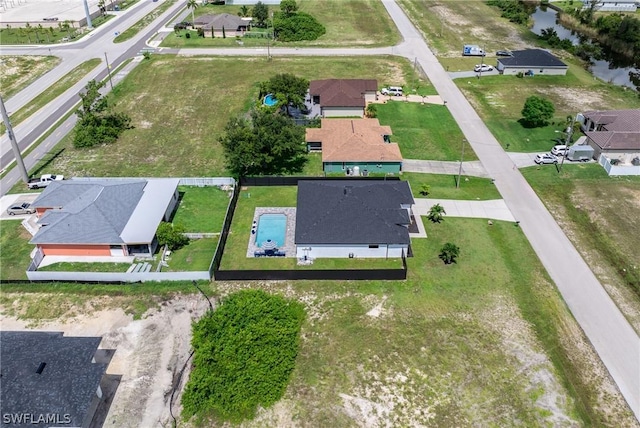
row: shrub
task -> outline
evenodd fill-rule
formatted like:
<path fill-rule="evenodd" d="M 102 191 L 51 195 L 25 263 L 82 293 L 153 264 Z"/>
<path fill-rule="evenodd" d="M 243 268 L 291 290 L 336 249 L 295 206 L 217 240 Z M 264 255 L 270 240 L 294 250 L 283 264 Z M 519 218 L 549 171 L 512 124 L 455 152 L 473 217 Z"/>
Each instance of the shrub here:
<path fill-rule="evenodd" d="M 284 42 L 308 40 L 315 40 L 326 32 L 326 28 L 312 16 L 306 13 L 300 12 L 292 14 L 286 15 L 282 13 L 278 13 L 274 18 L 274 29 L 277 39 Z"/>
<path fill-rule="evenodd" d="M 456 263 L 456 259 L 459 254 L 459 247 L 451 243 L 447 243 L 442 246 L 439 257 L 445 264 L 449 264 Z"/>
<path fill-rule="evenodd" d="M 188 244 L 190 239 L 184 235 L 184 227 L 180 225 L 173 225 L 172 223 L 162 222 L 159 226 L 156 233 L 159 245 L 167 245 L 170 250 L 174 251 Z"/>
<path fill-rule="evenodd" d="M 538 127 L 545 126 L 555 113 L 555 109 L 553 103 L 545 98 L 533 95 L 527 98 L 524 105 L 521 113 L 523 117 L 523 123 L 529 127 Z"/>
<path fill-rule="evenodd" d="M 228 296 L 216 311 L 210 312 L 194 324 L 192 343 L 194 350 L 193 368 L 182 399 L 184 417 L 195 415 L 212 415 L 217 418 L 237 422 L 254 416 L 258 407 L 269 407 L 279 400 L 284 393 L 295 364 L 299 345 L 299 333 L 304 317 L 304 310 L 301 304 L 258 290 L 245 290 Z"/>

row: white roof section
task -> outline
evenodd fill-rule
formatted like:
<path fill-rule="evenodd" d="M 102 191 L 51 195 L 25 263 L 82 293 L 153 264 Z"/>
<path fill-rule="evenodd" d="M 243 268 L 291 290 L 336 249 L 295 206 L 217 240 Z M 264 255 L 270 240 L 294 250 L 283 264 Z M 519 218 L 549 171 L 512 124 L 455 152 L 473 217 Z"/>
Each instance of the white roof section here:
<path fill-rule="evenodd" d="M 143 195 L 124 228 L 120 236 L 125 243 L 130 244 L 143 244 L 151 242 L 161 221 L 162 221 L 166 210 L 169 205 L 178 185 L 180 180 L 177 178 L 165 178 L 161 179 L 148 179 Z"/>

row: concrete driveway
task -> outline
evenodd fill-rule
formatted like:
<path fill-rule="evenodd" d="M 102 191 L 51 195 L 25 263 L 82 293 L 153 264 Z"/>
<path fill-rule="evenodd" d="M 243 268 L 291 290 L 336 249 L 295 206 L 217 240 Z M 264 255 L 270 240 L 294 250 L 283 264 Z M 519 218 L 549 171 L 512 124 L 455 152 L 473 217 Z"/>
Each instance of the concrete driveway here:
<path fill-rule="evenodd" d="M 420 160 L 404 159 L 402 163 L 402 168 L 403 172 L 431 173 L 435 174 L 456 175 L 459 173 L 460 167 L 460 162 L 450 161 L 438 161 Z M 482 165 L 481 161 L 468 161 L 462 163 L 462 175 L 467 176 L 472 176 L 485 178 L 489 178 L 489 175 Z"/>
<path fill-rule="evenodd" d="M 0 220 L 12 220 L 23 219 L 28 217 L 31 215 L 8 215 L 6 211 L 8 207 L 16 203 L 21 203 L 25 202 L 32 203 L 39 195 L 39 193 L 27 193 L 23 194 L 13 194 L 2 196 L 0 199 Z"/>
<path fill-rule="evenodd" d="M 503 199 L 478 201 L 476 200 L 456 200 L 442 199 L 420 198 L 414 198 L 415 203 L 413 207 L 413 211 L 415 215 L 426 216 L 433 205 L 439 204 L 446 210 L 446 216 L 452 217 L 483 218 L 516 222 L 516 220 Z"/>

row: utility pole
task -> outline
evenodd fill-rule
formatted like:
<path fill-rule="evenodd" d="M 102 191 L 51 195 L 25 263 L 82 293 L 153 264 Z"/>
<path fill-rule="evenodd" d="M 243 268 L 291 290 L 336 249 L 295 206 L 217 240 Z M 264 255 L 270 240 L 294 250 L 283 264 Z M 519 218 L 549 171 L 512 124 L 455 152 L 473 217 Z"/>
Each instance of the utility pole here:
<path fill-rule="evenodd" d="M 562 157 L 561 163 L 557 173 L 561 172 L 564 162 L 565 159 L 568 153 L 568 149 L 570 145 L 572 142 L 572 136 L 575 124 L 575 118 L 573 117 L 568 117 L 567 120 L 568 126 L 566 130 L 567 138 L 566 136 L 565 145 L 565 151 Z"/>
<path fill-rule="evenodd" d="M 111 89 L 113 92 L 113 88 L 112 77 L 110 67 L 107 56 L 107 55 L 106 51 L 104 54 L 108 72 L 109 80 Z"/>
<path fill-rule="evenodd" d="M 5 107 L 4 102 L 0 95 L 0 112 L 6 127 L 7 132 L 14 154 L 17 166 L 21 173 L 23 181 L 28 184 L 29 178 L 17 141 L 13 132 L 12 126 Z"/>
<path fill-rule="evenodd" d="M 464 145 L 465 141 L 463 138 L 462 143 L 462 147 L 461 158 L 460 160 L 458 178 L 456 184 L 456 188 L 459 188 L 460 186 L 461 177 L 463 160 L 464 156 Z"/>

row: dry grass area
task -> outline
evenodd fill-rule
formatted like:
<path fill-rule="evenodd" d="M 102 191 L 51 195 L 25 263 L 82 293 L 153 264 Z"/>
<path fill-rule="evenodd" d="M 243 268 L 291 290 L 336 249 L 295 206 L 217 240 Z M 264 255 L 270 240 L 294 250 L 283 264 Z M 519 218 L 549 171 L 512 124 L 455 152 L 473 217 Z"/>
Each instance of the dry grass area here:
<path fill-rule="evenodd" d="M 23 89 L 39 77 L 59 64 L 60 59 L 53 56 L 4 56 L 0 57 L 0 90 L 5 101 L 13 95 Z"/>

